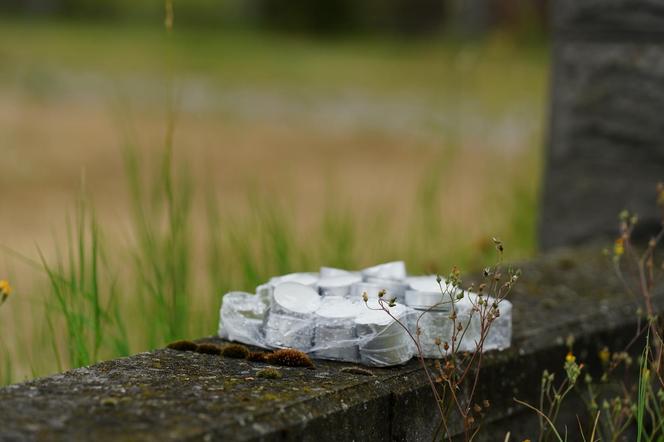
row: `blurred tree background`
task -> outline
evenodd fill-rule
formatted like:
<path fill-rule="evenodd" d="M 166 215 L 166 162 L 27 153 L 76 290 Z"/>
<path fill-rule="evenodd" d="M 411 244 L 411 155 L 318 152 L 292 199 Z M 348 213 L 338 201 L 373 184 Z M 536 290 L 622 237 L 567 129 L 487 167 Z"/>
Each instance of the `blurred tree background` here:
<path fill-rule="evenodd" d="M 547 1 L 539 0 L 173 0 L 176 27 L 167 37 L 164 28 L 164 0 L 0 0 L 0 196 L 6 216 L 0 218 L 0 279 L 9 279 L 16 293 L 0 309 L 0 385 L 164 345 L 171 339 L 209 335 L 217 328 L 220 296 L 229 290 L 252 290 L 273 275 L 297 271 L 316 271 L 322 264 L 356 269 L 397 258 L 405 260 L 411 273 L 447 272 L 452 265 L 478 269 L 494 260 L 493 235 L 504 240 L 511 261 L 529 256 L 535 251 L 535 232 L 548 82 Z"/>
<path fill-rule="evenodd" d="M 263 27 L 276 30 L 325 35 L 339 35 L 345 33 L 374 33 L 419 36 L 450 32 L 465 37 L 478 37 L 498 28 L 518 33 L 545 34 L 548 11 L 547 0 L 317 0 L 186 0 L 175 2 L 179 26 L 215 27 L 220 26 L 247 27 Z M 3 0 L 0 4 L 0 14 L 17 16 L 34 17 L 44 16 L 99 20 L 127 21 L 132 22 L 151 21 L 162 12 L 163 5 L 160 1 L 134 0 Z"/>

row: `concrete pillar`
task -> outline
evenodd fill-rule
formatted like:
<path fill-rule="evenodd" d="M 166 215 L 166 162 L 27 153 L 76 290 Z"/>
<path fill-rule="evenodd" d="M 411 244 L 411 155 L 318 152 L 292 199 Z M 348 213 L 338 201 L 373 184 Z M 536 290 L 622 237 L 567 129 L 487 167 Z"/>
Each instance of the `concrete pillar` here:
<path fill-rule="evenodd" d="M 638 213 L 641 220 L 641 234 L 645 237 L 655 232 L 660 222 L 655 203 L 655 186 L 658 181 L 664 181 L 664 3 L 660 0 L 556 0 L 553 4 L 553 66 L 551 120 L 539 228 L 539 243 L 542 250 L 603 239 L 617 232 L 617 215 L 623 208 Z"/>

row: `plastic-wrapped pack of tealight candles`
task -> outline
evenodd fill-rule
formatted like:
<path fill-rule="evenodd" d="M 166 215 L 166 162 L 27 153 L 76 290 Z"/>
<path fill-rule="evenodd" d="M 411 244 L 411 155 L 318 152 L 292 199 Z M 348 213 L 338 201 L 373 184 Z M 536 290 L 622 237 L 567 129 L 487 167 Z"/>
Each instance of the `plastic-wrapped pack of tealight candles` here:
<path fill-rule="evenodd" d="M 309 353 L 315 358 L 354 362 L 375 366 L 391 366 L 405 363 L 416 354 L 417 348 L 413 339 L 418 339 L 425 358 L 442 358 L 452 349 L 445 350 L 440 342 L 453 342 L 458 351 L 472 351 L 476 349 L 481 332 L 477 295 L 466 292 L 459 296 L 460 290 L 438 282 L 435 276 L 408 276 L 404 262 L 398 261 L 378 265 L 359 271 L 351 271 L 323 266 L 318 273 L 294 273 L 273 278 L 258 287 L 255 294 L 232 292 L 225 295 L 222 302 L 219 335 L 227 339 L 265 348 L 295 348 Z M 501 350 L 509 347 L 511 340 L 511 304 L 503 299 L 500 303 L 500 316 L 493 321 L 483 344 L 483 350 Z M 490 304 L 494 299 L 486 295 L 482 298 Z M 462 333 L 453 331 L 461 323 Z"/>

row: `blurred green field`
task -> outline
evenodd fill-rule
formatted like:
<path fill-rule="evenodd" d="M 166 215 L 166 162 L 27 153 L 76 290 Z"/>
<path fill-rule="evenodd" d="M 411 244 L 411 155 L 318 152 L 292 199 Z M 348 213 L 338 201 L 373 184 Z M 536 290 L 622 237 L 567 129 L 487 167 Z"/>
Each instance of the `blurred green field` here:
<path fill-rule="evenodd" d="M 230 289 L 250 290 L 272 275 L 329 265 L 356 268 L 391 259 L 406 259 L 410 272 L 447 272 L 451 265 L 475 268 L 491 261 L 491 235 L 504 240 L 510 260 L 534 253 L 534 230 L 548 69 L 547 47 L 525 45 L 503 34 L 472 43 L 446 40 L 412 41 L 360 38 L 318 40 L 256 32 L 177 30 L 170 36 L 159 28 L 44 22 L 4 22 L 0 22 L 0 150 L 3 160 L 0 188 L 2 197 L 0 278 L 9 277 L 16 291 L 0 309 L 0 384 L 163 345 L 170 339 L 214 334 L 221 294 Z"/>

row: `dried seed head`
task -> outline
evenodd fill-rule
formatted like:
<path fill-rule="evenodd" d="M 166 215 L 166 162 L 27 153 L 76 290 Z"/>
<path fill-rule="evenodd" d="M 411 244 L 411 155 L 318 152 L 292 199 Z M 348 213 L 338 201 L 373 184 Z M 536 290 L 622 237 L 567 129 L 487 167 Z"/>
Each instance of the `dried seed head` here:
<path fill-rule="evenodd" d="M 218 345 L 210 343 L 201 343 L 203 344 L 199 344 L 195 350 L 196 352 L 204 354 L 216 355 L 220 355 L 221 353 L 221 347 Z"/>
<path fill-rule="evenodd" d="M 267 354 L 266 352 L 250 352 L 248 356 L 247 355 L 247 360 L 253 362 L 267 362 L 266 358 Z"/>
<path fill-rule="evenodd" d="M 182 351 L 196 351 L 198 345 L 192 341 L 188 340 L 180 340 L 169 343 L 166 347 L 173 350 Z"/>
<path fill-rule="evenodd" d="M 245 359 L 249 356 L 250 352 L 247 347 L 241 344 L 230 344 L 225 346 L 222 350 L 221 354 L 225 357 L 241 359 Z"/>
<path fill-rule="evenodd" d="M 288 348 L 290 349 L 281 349 L 267 355 L 267 362 L 272 364 L 293 367 L 299 367 L 314 368 L 314 365 L 310 358 L 303 352 L 299 350 Z"/>

